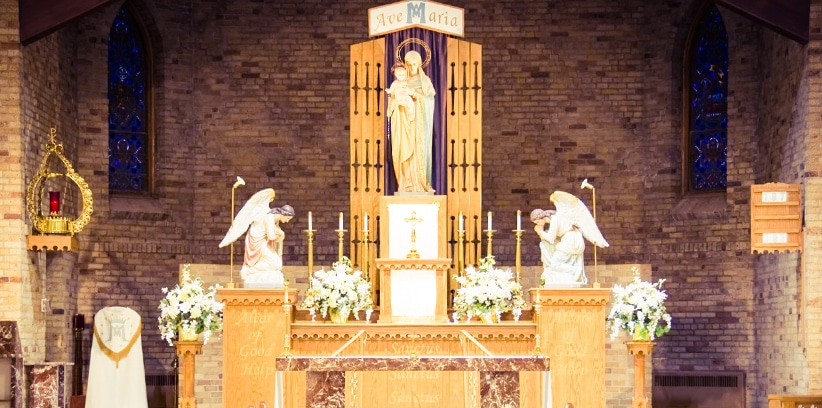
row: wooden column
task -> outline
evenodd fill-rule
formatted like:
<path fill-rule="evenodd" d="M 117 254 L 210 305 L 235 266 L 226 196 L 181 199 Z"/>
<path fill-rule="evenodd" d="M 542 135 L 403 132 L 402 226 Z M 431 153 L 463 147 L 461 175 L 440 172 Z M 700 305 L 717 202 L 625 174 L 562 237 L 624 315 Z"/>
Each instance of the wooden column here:
<path fill-rule="evenodd" d="M 196 400 L 194 390 L 195 364 L 195 355 L 202 353 L 203 341 L 175 341 L 177 355 L 181 356 L 182 360 L 181 364 L 182 368 L 183 380 L 182 393 L 179 398 L 178 403 L 179 408 L 196 408 Z"/>
<path fill-rule="evenodd" d="M 632 408 L 648 408 L 648 402 L 645 391 L 645 357 L 650 355 L 655 343 L 648 341 L 630 341 L 625 343 L 629 351 L 634 357 L 634 392 L 632 400 Z"/>

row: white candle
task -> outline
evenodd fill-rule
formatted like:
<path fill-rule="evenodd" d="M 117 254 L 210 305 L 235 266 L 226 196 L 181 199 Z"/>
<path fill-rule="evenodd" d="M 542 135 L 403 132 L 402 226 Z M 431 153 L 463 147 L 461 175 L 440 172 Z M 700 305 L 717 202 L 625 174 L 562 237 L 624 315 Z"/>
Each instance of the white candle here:
<path fill-rule="evenodd" d="M 521 230 L 521 210 L 518 210 L 517 213 L 517 230 Z"/>
<path fill-rule="evenodd" d="M 343 212 L 340 212 L 339 215 L 339 230 L 343 230 Z"/>
<path fill-rule="evenodd" d="M 312 213 L 310 210 L 308 213 L 308 230 L 312 230 Z"/>
<path fill-rule="evenodd" d="M 365 212 L 364 219 L 364 231 L 367 232 L 368 230 L 368 216 L 367 212 Z"/>
<path fill-rule="evenodd" d="M 489 211 L 487 214 L 487 227 L 489 231 L 491 231 L 493 230 L 492 225 L 492 212 Z"/>
<path fill-rule="evenodd" d="M 462 211 L 460 211 L 459 214 L 459 231 L 464 231 L 464 220 Z"/>

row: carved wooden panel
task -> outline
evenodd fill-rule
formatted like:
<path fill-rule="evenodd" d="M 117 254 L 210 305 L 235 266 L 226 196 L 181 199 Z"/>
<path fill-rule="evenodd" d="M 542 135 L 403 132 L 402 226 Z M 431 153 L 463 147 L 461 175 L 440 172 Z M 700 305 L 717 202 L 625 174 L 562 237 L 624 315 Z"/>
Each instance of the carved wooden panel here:
<path fill-rule="evenodd" d="M 456 267 L 459 254 L 459 213 L 463 213 L 465 233 L 463 239 L 465 251 L 463 265 L 476 264 L 481 256 L 483 239 L 482 198 L 482 51 L 481 45 L 457 39 L 449 38 L 447 42 L 447 90 L 446 123 L 447 134 L 446 149 L 447 177 L 449 257 L 453 259 Z M 453 279 L 448 279 L 452 290 L 458 287 Z M 452 275 L 459 272 L 453 269 Z"/>
<path fill-rule="evenodd" d="M 385 40 L 382 38 L 352 45 L 350 49 L 350 182 L 350 209 L 346 237 L 348 244 L 348 256 L 354 263 L 356 268 L 365 270 L 370 269 L 368 276 L 375 292 L 379 287 L 375 275 L 372 271 L 377 252 L 377 243 L 379 235 L 378 220 L 379 197 L 384 195 L 385 181 L 383 176 L 385 163 L 384 146 L 385 129 L 384 120 L 384 86 L 386 70 L 383 63 L 385 56 Z M 369 216 L 369 232 L 367 240 L 363 233 L 365 213 Z"/>

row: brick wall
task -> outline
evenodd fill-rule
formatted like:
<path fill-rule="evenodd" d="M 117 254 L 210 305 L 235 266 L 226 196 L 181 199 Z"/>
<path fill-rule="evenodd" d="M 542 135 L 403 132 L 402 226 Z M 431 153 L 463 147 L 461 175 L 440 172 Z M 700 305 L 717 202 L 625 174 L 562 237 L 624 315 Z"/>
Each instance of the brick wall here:
<path fill-rule="evenodd" d="M 77 160 L 77 115 L 76 72 L 73 58 L 77 50 L 72 36 L 62 32 L 50 35 L 24 48 L 22 77 L 25 84 L 22 102 L 23 135 L 26 149 L 26 188 L 39 169 L 47 150 L 51 128 L 56 130 L 55 142 L 63 146 L 63 154 L 69 161 L 76 172 Z M 32 283 L 31 302 L 38 334 L 38 343 L 43 341 L 51 346 L 43 349 L 45 361 L 69 362 L 73 360 L 73 345 L 72 317 L 77 309 L 76 294 L 77 282 L 76 253 L 56 252 L 36 253 L 30 252 L 31 263 L 30 274 Z M 61 193 L 61 215 L 74 219 L 80 211 L 80 191 L 74 182 L 64 177 L 53 177 L 44 182 L 44 191 L 56 191 Z M 51 155 L 48 164 L 48 171 L 65 174 L 68 168 L 56 157 Z M 42 314 L 41 304 L 42 299 L 48 300 L 49 308 Z M 47 205 L 42 205 L 44 214 L 48 212 Z M 45 194 L 38 202 L 45 203 Z M 32 233 L 29 226 L 26 233 Z M 31 225 L 27 215 L 26 220 Z"/>
<path fill-rule="evenodd" d="M 17 320 L 19 328 L 28 327 L 32 329 L 19 331 L 24 357 L 42 361 L 44 350 L 42 336 L 44 328 L 39 310 L 39 297 L 33 294 L 39 284 L 30 276 L 34 269 L 26 251 L 25 236 L 31 231 L 26 228 L 25 191 L 26 173 L 22 163 L 29 161 L 24 143 L 22 102 L 24 93 L 23 62 L 19 41 L 19 26 L 17 1 L 0 1 L 0 70 L 0 90 L 0 161 L 0 207 L 2 211 L 0 218 L 0 232 L 3 236 L 16 238 L 6 240 L 0 253 L 0 318 L 4 320 Z M 34 308 L 33 297 L 37 297 L 38 307 Z"/>
<path fill-rule="evenodd" d="M 770 393 L 807 394 L 809 390 L 808 360 L 803 350 L 806 346 L 807 317 L 803 307 L 802 267 L 807 251 L 801 254 L 762 254 L 756 256 L 757 262 L 754 290 L 757 369 L 756 401 L 764 401 Z M 759 157 L 756 163 L 756 183 L 774 182 L 801 183 L 804 177 L 802 167 L 806 159 L 806 115 L 808 108 L 807 74 L 804 68 L 808 66 L 806 47 L 767 31 L 763 36 L 761 51 L 762 84 L 758 109 L 761 113 L 757 133 Z M 806 208 L 812 207 L 813 197 L 807 195 L 812 187 L 805 185 Z"/>
<path fill-rule="evenodd" d="M 809 347 L 807 379 L 787 380 L 788 370 L 777 367 L 781 357 L 802 364 L 800 346 L 782 344 L 772 330 L 801 328 L 799 317 L 784 317 L 802 287 L 795 283 L 798 259 L 795 255 L 764 258 L 749 254 L 749 186 L 755 182 L 808 180 L 819 175 L 815 155 L 802 156 L 804 128 L 814 137 L 812 102 L 815 77 L 804 72 L 819 63 L 803 60 L 804 48 L 722 8 L 731 46 L 728 192 L 722 196 L 694 197 L 681 195 L 682 55 L 697 2 L 534 1 L 483 1 L 450 3 L 466 10 L 466 39 L 483 45 L 485 174 L 484 205 L 495 213 L 500 230 L 513 229 L 515 211 L 549 206 L 548 197 L 554 189 L 572 192 L 591 205 L 590 192 L 578 189 L 584 177 L 597 187 L 598 222 L 612 247 L 598 251 L 600 264 L 648 264 L 652 279 L 666 278 L 674 330 L 661 339 L 653 355 L 654 368 L 667 370 L 739 370 L 748 373 L 748 407 L 759 406 L 776 385 L 798 390 L 819 383 L 822 351 Z M 45 131 L 53 120 L 63 127 L 76 168 L 94 190 L 95 215 L 80 237 L 81 247 L 76 260 L 64 259 L 58 277 L 77 287 L 77 292 L 55 297 L 69 315 L 72 307 L 89 317 L 102 307 L 116 305 L 134 307 L 148 323 L 156 319 L 161 287 L 175 283 L 179 263 L 227 264 L 228 250 L 216 248 L 230 221 L 230 187 L 238 174 L 248 185 L 237 190 L 238 206 L 257 190 L 271 186 L 278 191 L 277 204 L 292 204 L 299 214 L 286 228 L 285 264 L 304 264 L 305 213 L 313 211 L 316 230 L 315 264 L 328 266 L 336 256 L 335 215 L 348 208 L 348 51 L 350 44 L 367 40 L 367 9 L 383 3 L 363 0 L 329 3 L 319 0 L 287 1 L 197 1 L 146 0 L 137 2 L 136 12 L 146 21 L 157 75 L 153 79 L 157 124 L 157 185 L 152 197 L 113 197 L 107 192 L 106 45 L 110 25 L 119 4 L 107 6 L 23 50 L 29 105 L 13 101 L 12 106 L 25 106 L 26 125 L 22 130 L 15 112 L 3 102 L 0 118 L 10 129 L 7 159 L 25 160 L 25 171 L 36 169 Z M 0 291 L 29 323 L 41 293 L 27 282 L 38 280 L 33 260 L 26 256 L 21 238 L 10 243 L 17 255 L 0 254 L 9 291 Z M 147 373 L 168 372 L 174 352 L 159 339 L 155 324 L 144 325 L 144 349 Z M 0 224 L 13 237 L 24 227 L 22 200 L 11 191 L 9 213 Z M 52 316 L 23 335 L 28 345 L 57 333 L 62 317 Z M 500 232 L 493 242 L 500 264 L 513 266 L 514 236 Z M 808 258 L 805 279 L 806 301 L 818 298 L 819 268 Z M 526 233 L 523 242 L 523 265 L 534 266 L 540 261 L 536 235 Z M 76 126 L 62 114 L 65 107 L 56 101 L 75 98 Z M 22 65 L 13 47 L 4 47 L 0 64 Z M 0 18 L 16 18 L 16 4 L 0 1 Z M 774 356 L 759 372 L 753 364 L 766 349 Z M 818 307 L 807 310 L 807 324 L 822 321 Z M 22 175 L 8 178 L 22 192 Z M 806 346 L 820 343 L 809 329 Z M 805 181 L 806 200 L 816 191 Z M 45 57 L 54 52 L 57 67 Z M 25 141 L 26 153 L 14 153 Z"/>
<path fill-rule="evenodd" d="M 822 131 L 822 120 L 820 120 L 820 106 L 822 83 L 816 73 L 822 66 L 817 56 L 822 45 L 822 37 L 819 33 L 819 26 L 822 19 L 822 4 L 814 1 L 811 7 L 810 28 L 811 36 L 806 50 L 808 62 L 806 69 L 807 83 L 807 105 L 800 111 L 807 134 L 805 138 L 807 153 L 803 174 L 805 189 L 804 193 L 805 203 L 805 263 L 802 293 L 805 307 L 805 327 L 807 351 L 809 393 L 817 394 L 822 393 L 822 348 L 814 345 L 822 344 L 822 333 L 818 329 L 822 324 L 822 264 L 819 259 L 822 246 L 819 236 L 822 226 L 819 222 L 822 218 L 822 209 L 819 204 L 822 197 L 822 181 L 819 176 L 822 172 L 822 147 L 819 142 Z"/>

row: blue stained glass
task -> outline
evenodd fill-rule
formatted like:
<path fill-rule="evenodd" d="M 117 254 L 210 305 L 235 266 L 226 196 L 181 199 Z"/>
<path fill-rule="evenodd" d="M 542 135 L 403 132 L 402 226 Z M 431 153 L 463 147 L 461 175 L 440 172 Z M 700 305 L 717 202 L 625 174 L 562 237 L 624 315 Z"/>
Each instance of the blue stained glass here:
<path fill-rule="evenodd" d="M 727 186 L 727 106 L 728 84 L 728 45 L 727 34 L 724 23 L 718 9 L 713 4 L 699 23 L 698 30 L 694 39 L 691 55 L 690 115 L 688 148 L 689 152 L 689 187 L 691 191 L 724 191 Z"/>
<path fill-rule="evenodd" d="M 124 192 L 148 192 L 148 144 L 149 138 L 147 118 L 148 112 L 147 96 L 146 57 L 146 47 L 135 19 L 124 6 L 118 12 L 110 30 L 108 52 L 109 145 L 109 187 L 111 191 Z"/>

